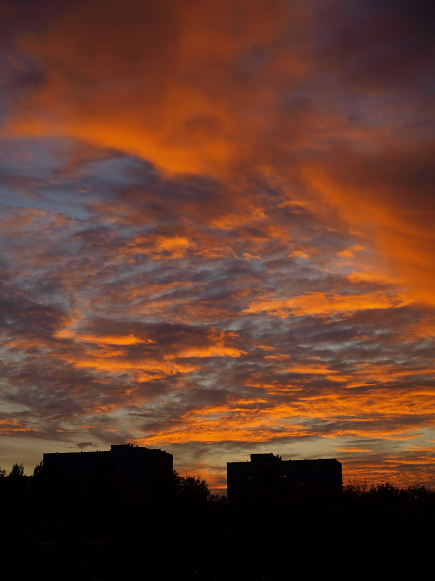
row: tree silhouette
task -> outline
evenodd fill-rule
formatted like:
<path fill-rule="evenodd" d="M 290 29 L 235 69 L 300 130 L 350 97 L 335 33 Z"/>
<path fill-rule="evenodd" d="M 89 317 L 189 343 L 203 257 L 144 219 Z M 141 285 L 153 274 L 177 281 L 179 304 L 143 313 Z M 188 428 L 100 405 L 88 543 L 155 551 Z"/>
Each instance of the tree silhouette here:
<path fill-rule="evenodd" d="M 20 464 L 17 463 L 13 464 L 12 469 L 9 474 L 8 476 L 14 478 L 23 477 L 24 475 L 24 467 L 23 463 Z"/>
<path fill-rule="evenodd" d="M 42 476 L 44 471 L 43 468 L 43 463 L 42 461 L 34 467 L 33 476 L 34 477 L 38 478 Z"/>
<path fill-rule="evenodd" d="M 188 476 L 184 477 L 177 475 L 179 474 L 174 470 L 175 484 L 175 493 L 193 501 L 199 502 L 203 502 L 211 499 L 211 495 L 206 481 L 202 480 L 198 477 Z"/>

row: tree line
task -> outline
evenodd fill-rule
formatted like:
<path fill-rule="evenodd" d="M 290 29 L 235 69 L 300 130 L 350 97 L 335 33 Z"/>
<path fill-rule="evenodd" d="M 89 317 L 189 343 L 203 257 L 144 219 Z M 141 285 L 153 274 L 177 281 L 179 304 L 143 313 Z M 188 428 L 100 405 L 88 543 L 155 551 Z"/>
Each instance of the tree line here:
<path fill-rule="evenodd" d="M 42 464 L 36 466 L 33 477 L 24 477 L 23 465 L 15 464 L 8 476 L 4 470 L 0 485 L 0 508 L 3 522 L 0 537 L 2 571 L 8 579 L 22 579 L 111 581 L 133 577 L 145 581 L 214 581 L 287 581 L 294 578 L 313 579 L 327 575 L 360 579 L 402 576 L 423 577 L 427 567 L 431 565 L 435 540 L 435 491 L 421 485 L 400 488 L 388 483 L 369 485 L 365 482 L 348 483 L 340 493 L 305 487 L 279 498 L 271 492 L 237 502 L 229 502 L 225 497 L 212 495 L 205 480 L 190 476 L 182 477 L 176 472 L 144 489 L 132 488 L 119 474 L 101 473 L 64 481 L 46 476 Z"/>
<path fill-rule="evenodd" d="M 24 476 L 24 467 L 23 463 L 17 464 L 19 463 L 14 463 L 11 470 L 8 475 L 7 473 L 6 475 L 6 469 L 2 469 L 0 466 L 0 478 L 8 476 L 13 478 L 16 477 L 20 477 Z M 35 475 L 35 472 L 39 465 L 35 467 L 34 473 Z M 41 465 L 42 467 L 42 463 L 41 461 Z"/>

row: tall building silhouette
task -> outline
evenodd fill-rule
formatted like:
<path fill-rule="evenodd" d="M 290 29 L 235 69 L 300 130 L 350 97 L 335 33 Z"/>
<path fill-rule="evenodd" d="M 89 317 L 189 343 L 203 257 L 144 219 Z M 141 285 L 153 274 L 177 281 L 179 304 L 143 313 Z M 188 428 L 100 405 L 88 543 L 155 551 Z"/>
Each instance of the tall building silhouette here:
<path fill-rule="evenodd" d="M 270 453 L 250 455 L 251 462 L 227 462 L 227 492 L 229 500 L 238 500 L 270 494 L 277 495 L 285 495 L 301 488 L 337 491 L 342 491 L 342 464 L 335 459 L 301 460 L 291 460 L 283 461 L 281 457 Z"/>

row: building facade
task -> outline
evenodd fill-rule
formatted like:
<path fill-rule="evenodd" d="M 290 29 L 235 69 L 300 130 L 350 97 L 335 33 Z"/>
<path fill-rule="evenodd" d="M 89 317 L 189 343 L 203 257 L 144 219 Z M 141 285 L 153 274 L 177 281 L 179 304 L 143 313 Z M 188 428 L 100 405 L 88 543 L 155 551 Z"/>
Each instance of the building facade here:
<path fill-rule="evenodd" d="M 342 464 L 335 459 L 301 460 L 291 460 L 283 461 L 281 457 L 271 454 L 250 454 L 251 461 L 241 462 L 227 462 L 227 492 L 229 500 L 238 500 L 270 494 L 281 496 L 302 488 L 314 490 L 342 491 Z"/>
<path fill-rule="evenodd" d="M 147 486 L 158 478 L 173 475 L 173 455 L 159 449 L 152 449 L 126 444 L 124 445 L 112 445 L 110 451 L 75 452 L 61 453 L 43 453 L 43 469 L 46 474 L 66 479 L 71 479 L 96 474 L 109 473 L 116 474 L 124 478 L 129 484 L 137 486 Z"/>

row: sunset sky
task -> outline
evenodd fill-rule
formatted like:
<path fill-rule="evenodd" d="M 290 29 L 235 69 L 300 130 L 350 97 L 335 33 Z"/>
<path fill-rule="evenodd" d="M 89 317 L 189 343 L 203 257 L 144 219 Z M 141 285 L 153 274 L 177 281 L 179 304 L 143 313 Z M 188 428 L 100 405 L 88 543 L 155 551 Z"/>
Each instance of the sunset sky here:
<path fill-rule="evenodd" d="M 177 471 L 206 478 L 212 489 L 226 487 L 226 461 L 248 460 L 250 452 L 272 452 L 286 459 L 336 458 L 343 463 L 343 478 L 435 486 L 435 256 L 433 3 L 424 0 L 8 0 L 0 0 L 0 295 L 0 466 L 9 470 L 13 462 L 24 462 L 28 475 L 46 452 L 109 449 L 111 443 L 131 442 L 172 452 Z"/>

